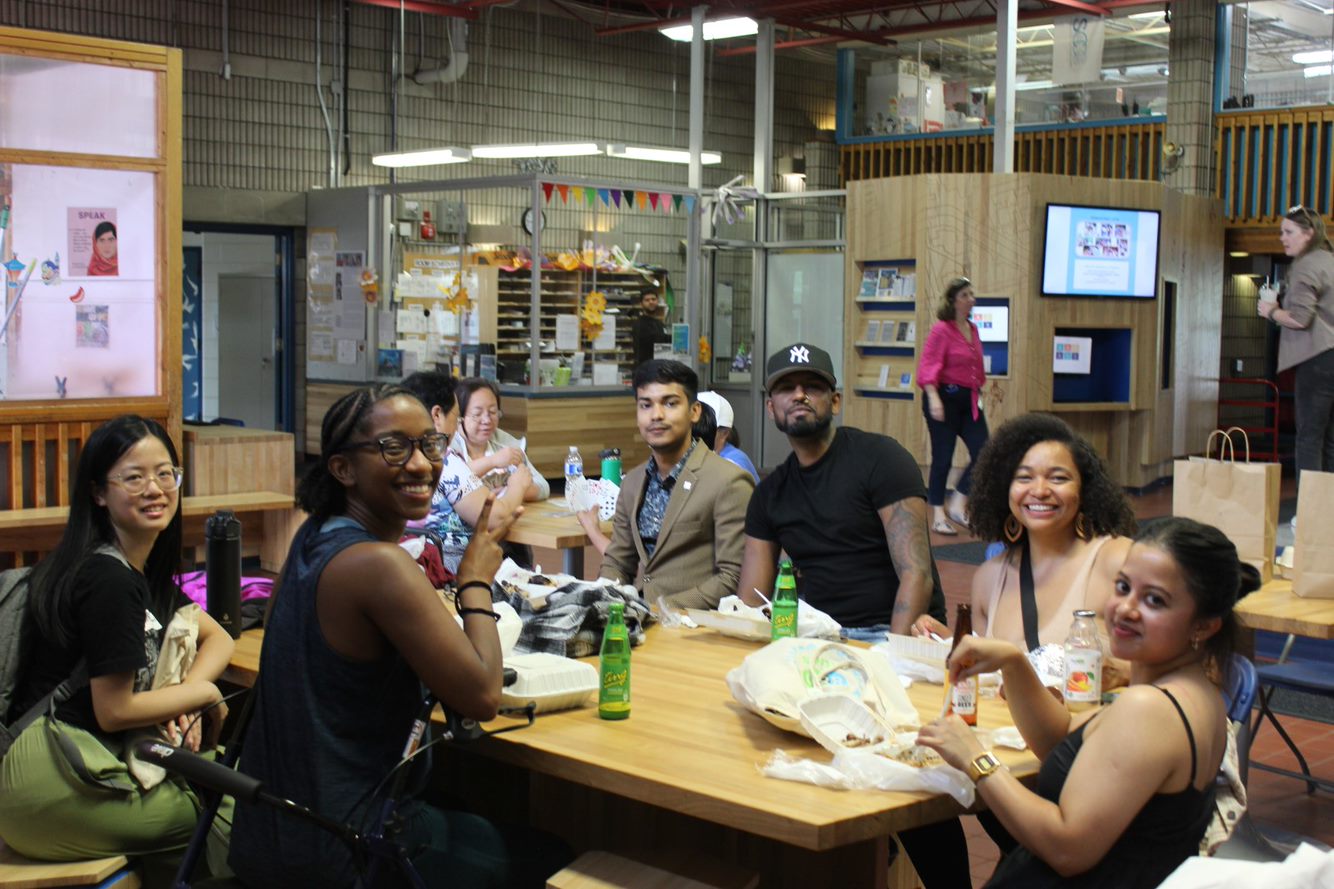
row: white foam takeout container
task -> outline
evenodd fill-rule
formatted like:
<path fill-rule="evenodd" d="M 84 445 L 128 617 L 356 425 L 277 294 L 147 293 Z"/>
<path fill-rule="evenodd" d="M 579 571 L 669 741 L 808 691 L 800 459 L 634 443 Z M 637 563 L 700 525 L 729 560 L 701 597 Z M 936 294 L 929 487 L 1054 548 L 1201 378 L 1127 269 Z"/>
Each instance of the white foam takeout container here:
<path fill-rule="evenodd" d="M 798 706 L 800 722 L 813 739 L 826 749 L 835 754 L 845 749 L 877 750 L 891 745 L 895 742 L 894 728 L 862 702 L 846 695 L 832 694 L 809 698 Z M 848 745 L 850 735 L 873 743 Z"/>
<path fill-rule="evenodd" d="M 599 688 L 599 671 L 591 664 L 548 653 L 511 654 L 505 661 L 505 666 L 514 668 L 517 674 L 516 682 L 502 690 L 502 707 L 523 707 L 533 702 L 538 713 L 548 712 L 582 706 L 591 693 Z"/>
<path fill-rule="evenodd" d="M 724 635 L 748 640 L 767 641 L 771 638 L 771 623 L 759 615 L 740 613 L 724 613 L 719 611 L 699 609 L 686 609 L 687 614 L 700 626 L 712 629 Z"/>

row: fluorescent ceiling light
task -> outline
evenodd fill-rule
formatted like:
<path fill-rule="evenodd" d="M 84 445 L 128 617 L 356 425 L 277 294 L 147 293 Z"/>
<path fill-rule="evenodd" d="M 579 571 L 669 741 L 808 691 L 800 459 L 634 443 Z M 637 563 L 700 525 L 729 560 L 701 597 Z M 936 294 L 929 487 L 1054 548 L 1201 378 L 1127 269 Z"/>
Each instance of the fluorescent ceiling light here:
<path fill-rule="evenodd" d="M 1297 53 L 1292 56 L 1292 62 L 1299 64 L 1308 64 L 1329 63 L 1334 61 L 1334 51 L 1328 50 L 1322 51 L 1314 51 Z"/>
<path fill-rule="evenodd" d="M 1165 14 L 1163 11 L 1158 11 L 1154 12 L 1143 12 L 1130 14 L 1126 17 L 1130 19 L 1143 20 L 1149 20 L 1163 18 Z"/>
<path fill-rule="evenodd" d="M 632 159 L 684 164 L 690 163 L 690 152 L 685 149 L 679 149 L 637 146 L 618 144 L 609 144 L 605 152 L 610 156 Z M 716 151 L 701 151 L 701 164 L 706 165 L 721 163 L 721 154 Z"/>
<path fill-rule="evenodd" d="M 723 39 L 755 35 L 758 31 L 757 22 L 750 18 L 740 17 L 738 18 L 728 18 L 705 22 L 703 26 L 703 40 Z M 670 39 L 681 42 L 690 42 L 693 37 L 693 25 L 685 24 L 658 29 L 662 34 Z"/>
<path fill-rule="evenodd" d="M 1042 80 L 1038 81 L 1026 81 L 1015 85 L 1014 89 L 1017 91 L 1023 91 L 1045 89 L 1050 88 L 1054 85 L 1051 80 Z"/>
<path fill-rule="evenodd" d="M 473 155 L 468 149 L 453 147 L 443 147 L 414 151 L 378 154 L 373 156 L 372 163 L 377 166 L 396 168 L 426 166 L 467 162 Z"/>
<path fill-rule="evenodd" d="M 498 158 L 503 159 L 582 156 L 600 154 L 603 150 L 600 144 L 592 142 L 571 142 L 561 143 L 546 143 L 500 144 L 490 145 L 476 145 L 472 147 L 472 156 L 479 158 Z"/>
<path fill-rule="evenodd" d="M 1303 72 L 1305 78 L 1325 77 L 1331 74 L 1331 65 L 1325 65 L 1323 66 L 1309 67 L 1305 68 Z"/>
<path fill-rule="evenodd" d="M 1241 258 L 1248 257 L 1249 253 L 1245 251 L 1230 251 L 1228 256 L 1235 258 Z"/>

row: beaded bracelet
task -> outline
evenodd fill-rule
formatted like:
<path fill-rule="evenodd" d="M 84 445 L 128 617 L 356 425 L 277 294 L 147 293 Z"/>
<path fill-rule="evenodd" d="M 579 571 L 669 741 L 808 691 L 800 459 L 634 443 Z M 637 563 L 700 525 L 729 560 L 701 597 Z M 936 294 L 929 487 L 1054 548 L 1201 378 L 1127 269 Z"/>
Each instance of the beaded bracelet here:
<path fill-rule="evenodd" d="M 494 621 L 499 622 L 500 616 L 498 613 L 489 609 L 465 607 L 466 608 L 459 608 L 457 612 L 460 616 L 465 616 L 471 614 L 485 615 L 491 617 Z"/>

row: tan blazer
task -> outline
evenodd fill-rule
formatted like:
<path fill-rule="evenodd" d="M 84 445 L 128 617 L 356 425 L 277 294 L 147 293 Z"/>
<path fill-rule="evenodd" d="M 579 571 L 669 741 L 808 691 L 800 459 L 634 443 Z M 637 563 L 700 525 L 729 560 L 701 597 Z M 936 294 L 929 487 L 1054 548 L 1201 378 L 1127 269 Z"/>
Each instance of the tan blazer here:
<path fill-rule="evenodd" d="M 652 558 L 646 553 L 639 531 L 638 516 L 644 495 L 646 475 L 652 465 L 651 459 L 625 475 L 613 522 L 613 532 L 601 567 L 601 576 L 634 583 L 649 604 L 661 597 L 675 607 L 715 608 L 722 597 L 736 593 L 744 545 L 744 520 L 754 483 L 749 474 L 699 443 L 674 484 Z"/>

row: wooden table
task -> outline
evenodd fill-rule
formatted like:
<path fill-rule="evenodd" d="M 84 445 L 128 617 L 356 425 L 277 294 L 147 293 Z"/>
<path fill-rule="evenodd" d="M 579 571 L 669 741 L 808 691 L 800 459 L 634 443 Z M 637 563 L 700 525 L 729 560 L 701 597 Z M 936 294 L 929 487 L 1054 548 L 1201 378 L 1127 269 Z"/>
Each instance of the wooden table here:
<path fill-rule="evenodd" d="M 1292 590 L 1292 581 L 1287 579 L 1274 579 L 1236 604 L 1235 611 L 1243 628 L 1250 631 L 1262 630 L 1326 640 L 1334 639 L 1334 599 L 1305 598 L 1296 596 Z"/>
<path fill-rule="evenodd" d="M 723 677 L 757 646 L 704 630 L 651 629 L 645 645 L 635 649 L 632 664 L 633 714 L 626 722 L 602 722 L 593 706 L 538 716 L 534 726 L 447 751 L 446 759 L 460 755 L 468 764 L 450 776 L 473 780 L 473 787 L 451 787 L 471 800 L 500 794 L 496 784 L 519 768 L 527 772 L 528 815 L 536 825 L 562 835 L 577 848 L 633 849 L 652 846 L 707 854 L 762 873 L 762 885 L 810 888 L 886 887 L 889 833 L 954 817 L 961 812 L 954 800 L 940 795 L 870 791 L 839 791 L 764 777 L 758 770 L 776 748 L 826 763 L 832 757 L 812 740 L 775 728 L 734 701 Z M 261 634 L 253 630 L 240 638 L 227 678 L 244 683 L 254 680 Z M 908 693 L 924 719 L 934 718 L 940 707 L 942 687 L 918 683 Z M 1003 702 L 983 700 L 979 723 L 987 729 L 1013 724 Z M 1036 773 L 1037 761 L 1029 752 L 996 751 L 1021 778 Z"/>
<path fill-rule="evenodd" d="M 560 550 L 563 556 L 563 571 L 582 580 L 584 572 L 584 547 L 591 545 L 588 537 L 561 497 L 524 504 L 524 512 L 512 525 L 506 537 L 507 541 L 525 545 Z M 604 531 L 610 535 L 610 523 L 604 522 L 602 526 Z"/>

